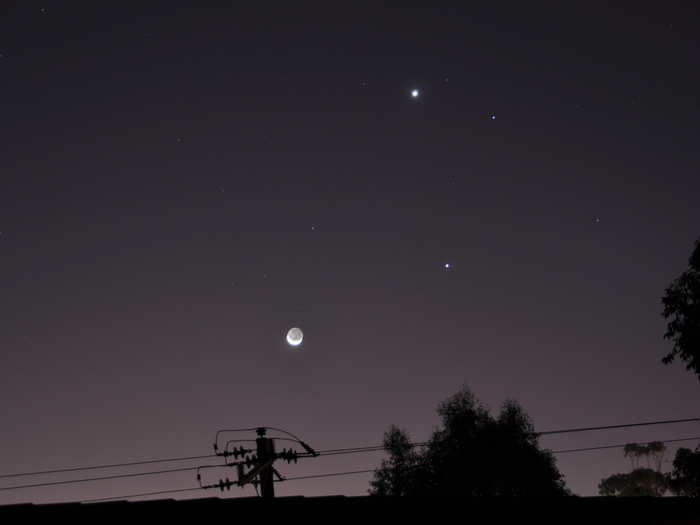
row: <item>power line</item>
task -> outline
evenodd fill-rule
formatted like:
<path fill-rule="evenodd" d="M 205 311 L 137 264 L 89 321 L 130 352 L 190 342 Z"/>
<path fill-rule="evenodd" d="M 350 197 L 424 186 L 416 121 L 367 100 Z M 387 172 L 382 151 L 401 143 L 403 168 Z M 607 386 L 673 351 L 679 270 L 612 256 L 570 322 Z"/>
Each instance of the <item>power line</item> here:
<path fill-rule="evenodd" d="M 552 451 L 553 454 L 568 453 L 590 451 L 617 448 L 621 448 L 628 444 L 626 442 L 625 444 L 621 444 L 591 447 L 570 449 L 556 450 Z M 660 440 L 650 441 L 638 443 L 643 445 L 652 443 L 656 441 L 664 443 L 681 442 L 685 441 L 700 440 L 700 436 L 693 437 L 665 440 Z"/>
<path fill-rule="evenodd" d="M 149 496 L 203 490 L 199 487 L 175 489 L 108 497 L 87 500 L 83 500 L 83 503 L 89 503 Z M 376 469 L 361 470 L 340 472 L 312 475 L 298 476 L 285 478 L 280 481 L 287 481 L 313 479 L 370 473 L 375 472 Z M 556 450 L 551 452 L 555 454 L 591 451 L 624 447 L 627 444 L 615 444 L 602 446 Z M 332 449 L 325 451 L 326 455 L 360 452 L 368 452 L 377 449 L 376 445 L 364 447 L 339 449 Z M 700 440 L 700 436 L 662 440 L 656 440 L 666 443 Z M 638 443 L 641 444 L 647 444 L 652 443 L 652 441 Z M 418 443 L 413 446 L 421 446 L 425 443 Z M 97 478 L 100 479 L 109 479 L 107 478 Z"/>
<path fill-rule="evenodd" d="M 135 466 L 150 464 L 214 458 L 219 456 L 212 454 L 208 455 L 190 456 L 157 459 L 118 463 L 96 465 L 81 467 L 73 467 L 39 471 L 5 474 L 0 475 L 0 479 L 31 476 L 71 472 Z M 374 445 L 372 446 L 354 447 L 323 450 L 319 451 L 319 455 L 331 455 L 379 450 L 384 450 L 383 445 Z M 427 443 L 417 443 L 413 446 L 423 446 Z"/>
<path fill-rule="evenodd" d="M 90 503 L 103 501 L 116 500 L 155 495 L 202 490 L 200 487 L 192 487 L 194 488 L 173 489 L 151 492 L 101 498 L 86 500 L 82 500 L 82 503 Z M 301 476 L 285 478 L 275 482 L 321 478 L 370 473 L 375 471 L 377 469 L 369 469 L 365 470 L 350 471 Z"/>
<path fill-rule="evenodd" d="M 122 474 L 98 477 L 67 480 L 19 485 L 4 487 L 0 487 L 0 491 L 39 487 L 55 486 L 60 485 L 76 483 L 89 482 L 105 480 L 124 478 L 143 476 L 178 472 L 191 471 L 195 470 L 199 467 L 187 467 L 185 468 L 169 469 L 157 471 Z"/>
<path fill-rule="evenodd" d="M 536 433 L 538 435 L 549 435 L 592 431 L 634 427 L 681 423 L 688 422 L 695 422 L 700 421 L 700 418 L 687 418 L 689 419 L 669 420 L 665 420 L 648 422 L 612 425 L 593 427 L 586 427 L 567 429 L 547 431 Z"/>
<path fill-rule="evenodd" d="M 0 475 L 0 479 L 5 478 L 39 475 L 61 473 L 79 471 L 96 470 L 100 469 L 124 467 L 169 462 L 205 459 L 215 457 L 215 455 L 200 455 L 198 456 L 190 456 L 170 458 L 166 458 L 120 463 L 97 465 L 82 467 L 74 467 L 30 472 L 7 474 Z"/>
<path fill-rule="evenodd" d="M 306 479 L 322 478 L 329 477 L 338 476 L 349 475 L 375 472 L 376 468 L 374 469 L 362 470 L 333 473 L 320 474 L 316 475 L 301 476 L 285 478 L 281 481 L 301 480 Z"/>
<path fill-rule="evenodd" d="M 204 455 L 202 456 L 192 456 L 177 458 L 167 458 L 125 463 L 49 470 L 29 473 L 18 473 L 6 475 L 0 475 L 0 478 L 4 478 L 85 470 L 90 470 L 104 468 L 112 468 L 145 464 L 217 457 L 213 455 Z M 132 477 L 191 470 L 195 470 L 196 466 L 187 468 L 171 469 L 151 472 L 124 474 L 91 478 L 19 485 L 7 487 L 0 487 L 0 491 L 75 483 Z M 700 417 L 674 420 L 662 420 L 647 422 L 612 425 L 593 427 L 586 427 L 546 431 L 535 434 L 537 435 L 547 435 L 593 431 L 635 427 L 643 426 L 660 425 L 700 421 Z M 338 449 L 331 449 L 319 452 L 319 455 L 331 455 L 375 451 L 383 450 L 383 445 Z M 412 444 L 416 446 L 426 446 L 426 442 Z M 591 447 L 592 451 L 597 448 Z M 564 453 L 564 451 L 555 453 Z"/>
<path fill-rule="evenodd" d="M 360 447 L 348 449 L 341 449 L 325 451 L 319 451 L 319 456 L 343 455 L 346 454 L 360 453 L 365 452 L 384 451 L 385 449 L 383 445 Z M 421 442 L 410 445 L 414 447 L 423 446 Z"/>
<path fill-rule="evenodd" d="M 336 456 L 346 454 L 355 454 L 359 452 L 382 452 L 385 450 L 383 444 L 382 446 L 362 448 L 360 448 L 353 450 L 347 450 L 343 452 L 319 452 L 318 455 L 321 456 Z M 419 445 L 411 445 L 416 447 Z"/>
<path fill-rule="evenodd" d="M 152 492 L 140 493 L 128 495 L 116 496 L 92 499 L 86 500 L 82 500 L 81 503 L 89 503 L 113 500 L 158 495 L 173 493 L 185 492 L 192 491 L 199 491 L 204 490 L 200 487 L 191 487 L 193 488 L 174 489 L 164 490 Z"/>

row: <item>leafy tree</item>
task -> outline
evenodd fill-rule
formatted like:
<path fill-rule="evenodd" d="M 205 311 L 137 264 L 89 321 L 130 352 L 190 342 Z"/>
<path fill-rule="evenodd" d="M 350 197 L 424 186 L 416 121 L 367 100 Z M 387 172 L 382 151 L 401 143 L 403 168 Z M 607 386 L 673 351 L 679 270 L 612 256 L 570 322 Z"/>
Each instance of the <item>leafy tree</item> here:
<path fill-rule="evenodd" d="M 630 457 L 633 469 L 639 468 L 639 461 L 641 457 L 645 457 L 647 461 L 647 467 L 651 469 L 651 461 L 654 461 L 657 471 L 661 471 L 661 466 L 666 449 L 665 443 L 658 441 L 648 443 L 645 445 L 634 443 L 629 443 L 625 445 L 624 450 L 625 457 Z"/>
<path fill-rule="evenodd" d="M 666 449 L 664 442 L 656 441 L 645 444 L 629 443 L 624 446 L 624 456 L 631 458 L 633 470 L 629 473 L 619 473 L 603 479 L 599 484 L 599 493 L 604 496 L 613 496 L 632 497 L 649 496 L 658 497 L 663 495 L 668 488 L 668 478 L 660 471 Z M 640 457 L 645 457 L 647 461 L 647 468 L 639 468 Z M 651 469 L 651 461 L 655 463 L 656 469 Z"/>
<path fill-rule="evenodd" d="M 376 471 L 370 494 L 380 495 L 467 496 L 561 496 L 570 494 L 550 452 L 539 448 L 536 434 L 528 416 L 517 402 L 510 400 L 504 403 L 497 417 L 493 416 L 474 396 L 468 388 L 464 388 L 438 406 L 442 426 L 434 432 L 423 452 L 413 449 L 412 456 L 408 455 L 409 438 L 392 426 L 385 436 L 385 447 L 390 456 Z"/>
<path fill-rule="evenodd" d="M 675 494 L 681 496 L 700 498 L 700 446 L 694 452 L 686 448 L 681 448 L 677 450 L 673 465 L 673 470 L 669 478 L 669 488 Z"/>
<path fill-rule="evenodd" d="M 382 460 L 380 468 L 375 473 L 375 478 L 371 483 L 372 488 L 370 492 L 376 495 L 387 496 L 402 496 L 410 494 L 413 488 L 411 484 L 412 474 L 418 466 L 419 459 L 407 433 L 393 425 L 384 433 L 383 446 L 389 454 L 389 459 Z"/>
<path fill-rule="evenodd" d="M 658 497 L 663 495 L 666 491 L 668 486 L 666 476 L 660 472 L 649 468 L 638 468 L 629 473 L 615 474 L 602 480 L 599 485 L 599 493 L 603 496 L 610 496 L 633 497 L 649 496 Z"/>
<path fill-rule="evenodd" d="M 700 380 L 700 237 L 695 243 L 695 248 L 689 260 L 688 268 L 668 287 L 662 300 L 664 308 L 663 313 L 664 318 L 668 320 L 666 333 L 663 338 L 673 341 L 673 349 L 661 360 L 665 364 L 670 364 L 677 356 L 686 362 L 686 369 L 694 371 Z"/>

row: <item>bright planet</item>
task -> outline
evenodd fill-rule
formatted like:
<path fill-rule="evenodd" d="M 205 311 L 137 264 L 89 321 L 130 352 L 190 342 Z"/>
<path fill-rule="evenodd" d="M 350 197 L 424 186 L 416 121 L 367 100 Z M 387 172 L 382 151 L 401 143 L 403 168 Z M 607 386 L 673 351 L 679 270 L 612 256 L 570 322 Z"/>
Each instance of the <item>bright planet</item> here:
<path fill-rule="evenodd" d="M 301 329 L 297 327 L 292 327 L 287 333 L 286 337 L 287 343 L 293 346 L 298 346 L 302 343 L 303 337 L 303 333 Z"/>

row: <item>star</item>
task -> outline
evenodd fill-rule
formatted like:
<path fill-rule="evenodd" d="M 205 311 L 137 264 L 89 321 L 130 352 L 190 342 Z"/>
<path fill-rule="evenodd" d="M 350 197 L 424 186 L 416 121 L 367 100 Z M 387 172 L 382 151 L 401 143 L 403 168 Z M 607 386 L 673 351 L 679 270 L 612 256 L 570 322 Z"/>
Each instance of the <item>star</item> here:
<path fill-rule="evenodd" d="M 444 269 L 447 270 L 451 269 L 451 264 L 449 263 L 445 263 L 444 265 Z"/>
<path fill-rule="evenodd" d="M 491 120 L 495 120 L 496 119 L 496 115 L 495 114 L 491 114 L 490 117 Z"/>
<path fill-rule="evenodd" d="M 420 91 L 417 89 L 413 89 L 411 92 L 411 97 L 415 99 L 417 99 L 420 95 Z"/>

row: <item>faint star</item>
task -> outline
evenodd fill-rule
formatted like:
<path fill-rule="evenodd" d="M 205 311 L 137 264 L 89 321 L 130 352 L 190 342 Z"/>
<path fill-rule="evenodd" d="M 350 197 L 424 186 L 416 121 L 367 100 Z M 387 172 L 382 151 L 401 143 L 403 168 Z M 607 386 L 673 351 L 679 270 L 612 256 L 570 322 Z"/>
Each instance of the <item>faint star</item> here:
<path fill-rule="evenodd" d="M 495 114 L 491 114 L 490 117 L 491 120 L 495 120 L 496 119 L 496 115 Z"/>
<path fill-rule="evenodd" d="M 47 8 L 42 7 L 41 9 L 40 7 L 40 12 L 43 14 L 47 14 L 48 11 Z"/>
<path fill-rule="evenodd" d="M 595 218 L 595 222 L 598 223 L 600 223 L 600 218 Z"/>
<path fill-rule="evenodd" d="M 443 83 L 449 83 L 449 77 L 444 77 L 443 81 L 445 82 Z"/>
<path fill-rule="evenodd" d="M 182 143 L 183 141 L 184 140 L 180 137 L 177 137 L 176 141 L 179 143 Z"/>
<path fill-rule="evenodd" d="M 315 228 L 315 226 L 311 226 L 311 230 L 314 231 L 315 231 L 316 226 Z"/>
<path fill-rule="evenodd" d="M 444 265 L 444 269 L 448 270 L 451 269 L 451 264 L 449 263 L 445 263 Z"/>

